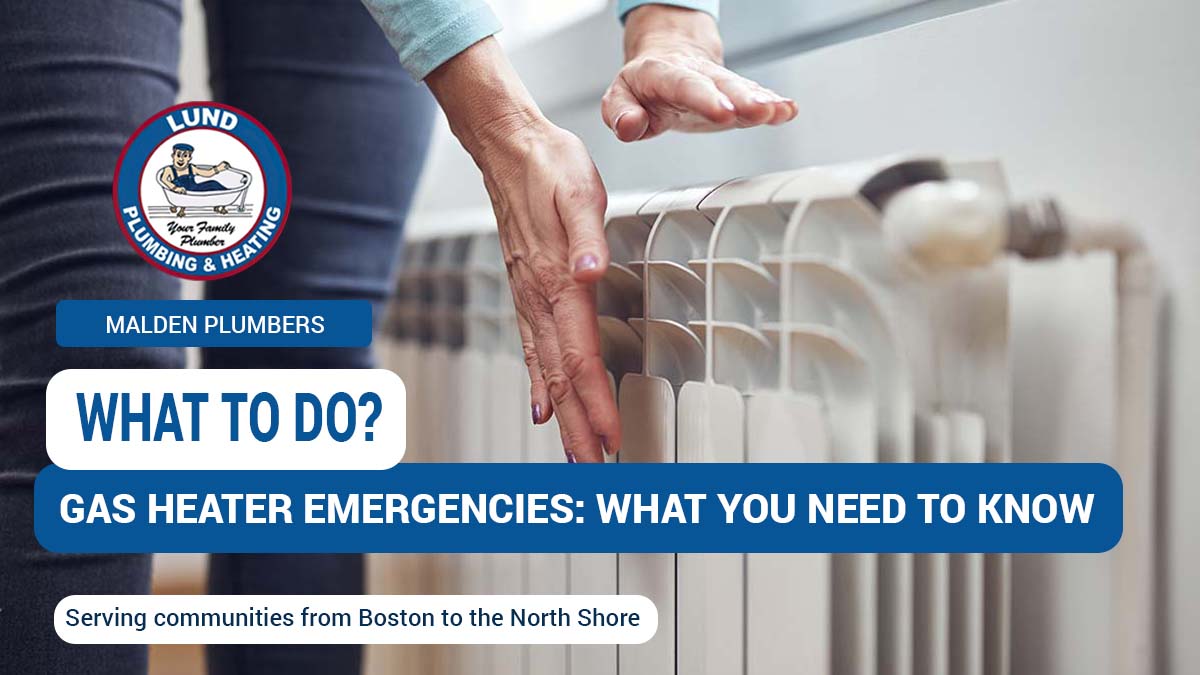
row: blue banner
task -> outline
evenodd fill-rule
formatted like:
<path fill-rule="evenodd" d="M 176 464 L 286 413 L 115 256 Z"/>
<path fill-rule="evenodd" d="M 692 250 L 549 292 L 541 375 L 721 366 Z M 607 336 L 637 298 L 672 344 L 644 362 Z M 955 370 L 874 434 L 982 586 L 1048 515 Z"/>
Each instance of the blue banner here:
<path fill-rule="evenodd" d="M 561 465 L 539 464 L 401 464 L 387 471 L 70 471 L 51 466 L 40 473 L 35 486 L 35 532 L 43 547 L 58 552 L 946 552 L 1104 552 L 1117 544 L 1122 532 L 1122 484 L 1115 470 L 1104 464 L 671 464 Z"/>
<path fill-rule="evenodd" d="M 58 303 L 56 317 L 57 343 L 63 347 L 363 347 L 372 343 L 372 308 L 370 302 L 363 300 L 169 300 L 154 301 L 65 300 Z"/>

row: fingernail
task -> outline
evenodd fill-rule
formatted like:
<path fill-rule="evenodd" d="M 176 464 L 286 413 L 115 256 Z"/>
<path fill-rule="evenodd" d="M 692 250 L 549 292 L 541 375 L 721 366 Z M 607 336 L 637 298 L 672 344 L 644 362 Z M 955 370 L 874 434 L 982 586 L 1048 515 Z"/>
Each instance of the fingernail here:
<path fill-rule="evenodd" d="M 610 444 L 609 440 L 606 435 L 601 435 L 600 438 L 604 452 L 609 455 L 613 454 L 613 450 Z"/>
<path fill-rule="evenodd" d="M 616 134 L 618 129 L 621 119 L 631 111 L 626 110 L 622 112 L 617 116 L 613 122 L 612 129 Z"/>
<path fill-rule="evenodd" d="M 736 108 L 731 100 L 728 97 L 721 95 L 718 100 L 721 107 L 731 112 L 735 112 Z"/>
<path fill-rule="evenodd" d="M 534 403 L 531 410 L 533 424 L 538 425 L 542 418 L 542 407 L 540 404 Z"/>
<path fill-rule="evenodd" d="M 753 102 L 764 105 L 768 105 L 772 103 L 777 102 L 778 99 L 762 93 L 759 93 L 752 96 L 751 99 Z"/>
<path fill-rule="evenodd" d="M 568 464 L 573 464 L 577 463 L 576 457 L 573 452 L 569 450 L 565 450 L 566 459 Z"/>
<path fill-rule="evenodd" d="M 599 267 L 599 260 L 594 254 L 585 254 L 576 261 L 574 267 L 574 271 L 577 273 L 594 270 Z"/>

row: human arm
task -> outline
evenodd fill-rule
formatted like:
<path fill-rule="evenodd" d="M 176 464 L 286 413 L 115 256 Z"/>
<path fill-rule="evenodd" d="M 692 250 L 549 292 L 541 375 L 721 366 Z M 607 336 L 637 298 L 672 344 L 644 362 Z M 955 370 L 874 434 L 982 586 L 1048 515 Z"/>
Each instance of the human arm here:
<path fill-rule="evenodd" d="M 621 447 L 621 427 L 600 351 L 593 284 L 602 277 L 610 259 L 602 224 L 607 201 L 603 184 L 581 140 L 546 120 L 493 38 L 499 23 L 477 20 L 471 3 L 448 0 L 364 0 L 401 56 L 401 62 L 415 78 L 423 78 L 444 111 L 453 132 L 480 169 L 495 213 L 530 378 L 532 418 L 537 425 L 556 415 L 569 460 L 602 462 L 604 449 L 614 453 Z M 712 16 L 698 11 L 648 5 L 629 12 L 626 31 L 627 64 L 618 80 L 628 75 L 629 86 L 612 88 L 604 103 L 605 120 L 624 130 L 641 113 L 646 125 L 623 140 L 643 139 L 668 129 L 707 130 L 785 121 L 795 116 L 795 105 L 720 67 L 721 45 Z M 414 29 L 403 8 L 438 7 L 447 14 L 426 27 L 440 38 L 432 40 Z"/>
<path fill-rule="evenodd" d="M 174 175 L 172 168 L 168 166 L 162 169 L 157 175 L 157 181 L 164 189 L 179 193 L 186 192 L 183 188 L 177 186 L 173 183 Z"/>
<path fill-rule="evenodd" d="M 214 166 L 205 166 L 193 165 L 193 170 L 195 174 L 204 177 L 211 177 L 228 169 L 230 166 L 228 162 L 223 161 Z"/>

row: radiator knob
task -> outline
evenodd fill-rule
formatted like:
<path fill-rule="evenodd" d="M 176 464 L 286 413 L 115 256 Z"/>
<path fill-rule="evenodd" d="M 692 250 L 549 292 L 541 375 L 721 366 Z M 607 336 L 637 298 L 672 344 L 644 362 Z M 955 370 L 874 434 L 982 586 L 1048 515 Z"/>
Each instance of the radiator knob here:
<path fill-rule="evenodd" d="M 924 182 L 897 190 L 886 202 L 883 209 L 883 230 L 889 242 L 905 251 L 916 260 L 931 267 L 964 267 L 984 265 L 1002 254 L 1006 245 L 1009 220 L 1008 206 L 1003 197 L 972 182 L 959 180 Z"/>

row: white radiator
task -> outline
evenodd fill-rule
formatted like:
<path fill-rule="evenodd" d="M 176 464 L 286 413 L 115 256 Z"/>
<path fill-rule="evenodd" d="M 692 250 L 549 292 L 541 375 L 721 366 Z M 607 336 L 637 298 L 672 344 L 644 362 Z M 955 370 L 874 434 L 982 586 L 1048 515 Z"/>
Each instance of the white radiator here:
<path fill-rule="evenodd" d="M 888 159 L 858 164 L 812 168 L 660 193 L 612 196 L 606 227 L 613 262 L 597 289 L 604 356 L 616 388 L 625 439 L 620 462 L 1011 462 L 1010 264 L 1004 260 L 982 268 L 932 272 L 897 252 L 883 236 L 880 204 L 901 187 L 950 178 L 970 179 L 1001 195 L 1006 190 L 998 165 L 984 163 L 957 165 L 931 159 Z M 367 662 L 372 673 L 547 675 L 773 675 L 782 674 L 1007 675 L 1023 645 L 1014 641 L 1012 564 L 1006 555 L 661 555 L 478 555 L 372 556 L 371 592 L 642 594 L 659 606 L 659 632 L 649 643 L 633 646 L 560 646 L 374 647 Z M 564 462 L 555 424 L 534 427 L 529 423 L 528 385 L 498 240 L 482 218 L 477 233 L 409 243 L 394 303 L 377 340 L 380 360 L 403 377 L 409 391 L 408 461 L 475 462 Z M 1141 623 L 1110 628 L 1118 642 L 1151 630 Z M 1059 650 L 1103 648 L 1079 643 Z"/>

